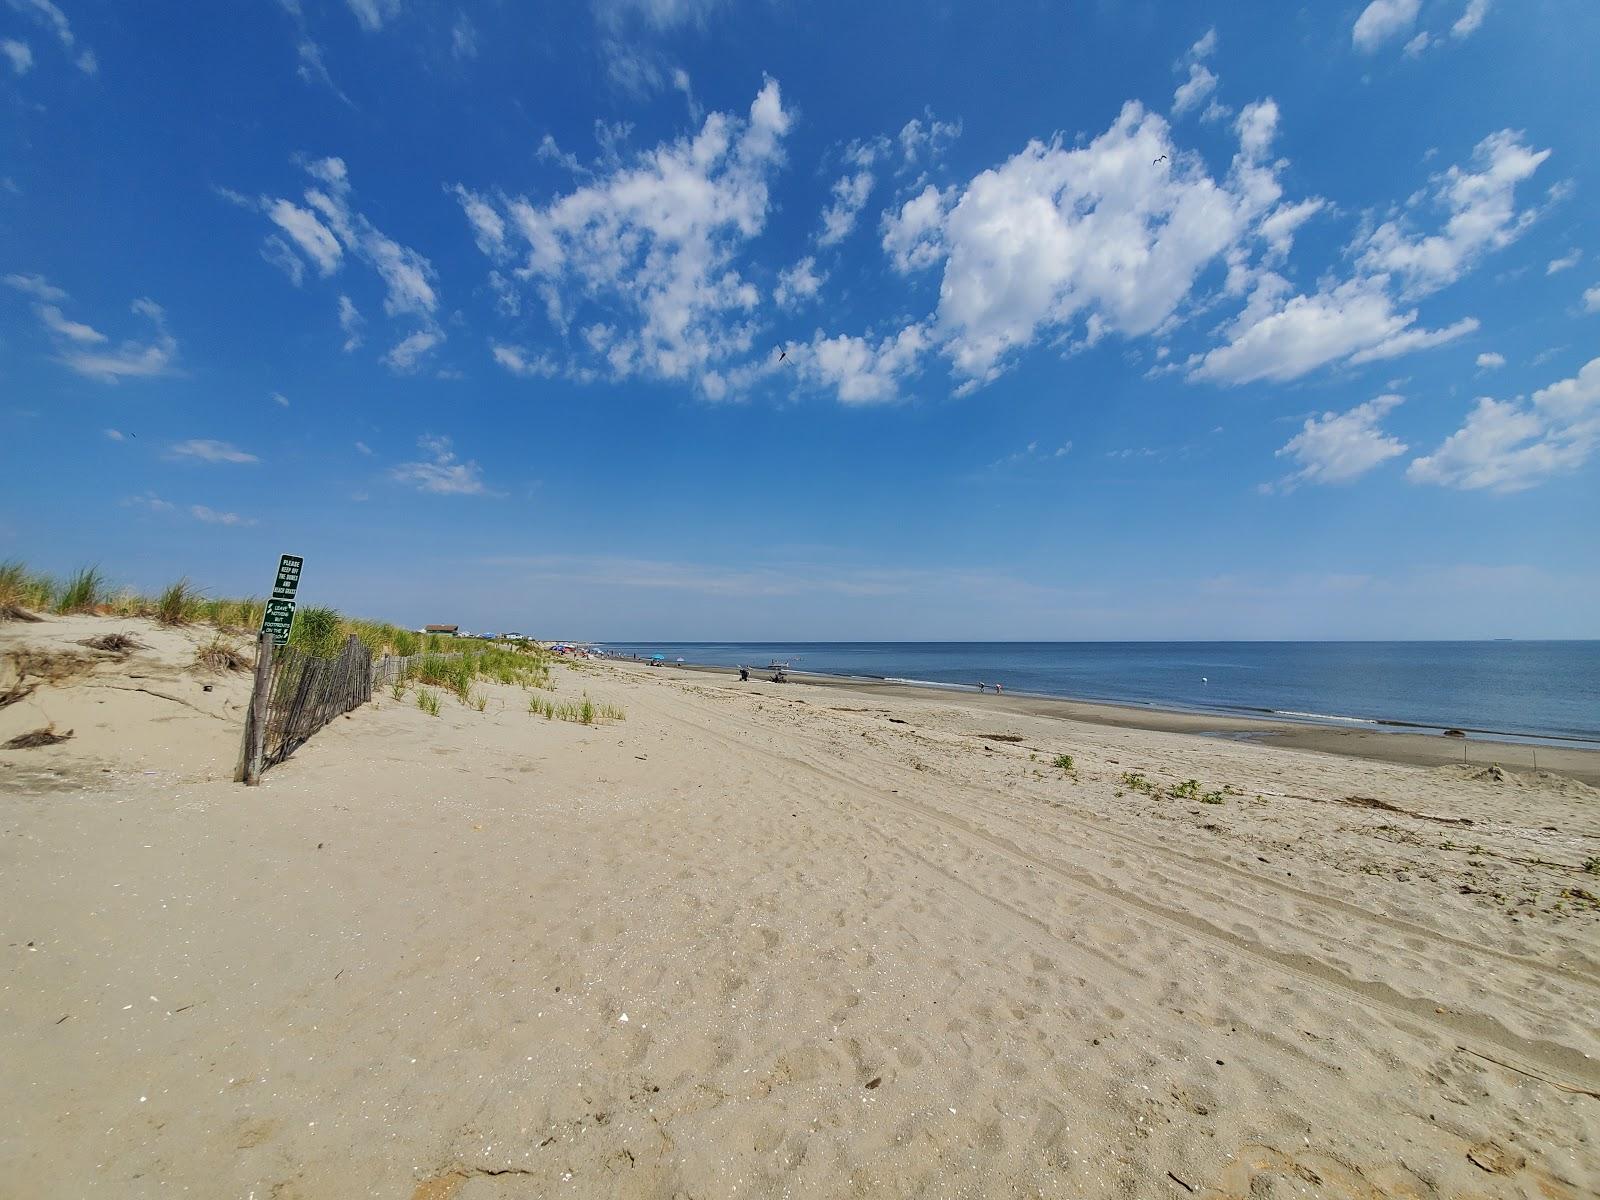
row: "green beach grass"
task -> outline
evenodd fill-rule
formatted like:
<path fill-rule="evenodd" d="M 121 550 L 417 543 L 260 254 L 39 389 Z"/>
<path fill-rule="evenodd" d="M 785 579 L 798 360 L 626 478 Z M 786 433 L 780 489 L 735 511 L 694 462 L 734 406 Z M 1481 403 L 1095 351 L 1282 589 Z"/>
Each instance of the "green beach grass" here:
<path fill-rule="evenodd" d="M 111 584 L 96 564 L 83 566 L 63 580 L 32 569 L 18 559 L 0 562 L 0 620 L 28 620 L 35 614 L 86 614 L 148 618 L 169 626 L 210 625 L 223 632 L 252 633 L 259 629 L 265 607 L 262 599 L 211 597 L 183 576 L 152 596 Z M 475 656 L 462 685 L 453 680 L 439 682 L 465 699 L 465 688 L 478 673 L 501 682 L 550 687 L 548 661 L 531 640 L 511 649 L 479 639 L 451 639 L 417 633 L 388 623 L 354 618 L 325 606 L 303 606 L 296 612 L 289 643 L 317 657 L 334 657 L 349 637 L 355 635 L 375 656 L 460 653 Z"/>

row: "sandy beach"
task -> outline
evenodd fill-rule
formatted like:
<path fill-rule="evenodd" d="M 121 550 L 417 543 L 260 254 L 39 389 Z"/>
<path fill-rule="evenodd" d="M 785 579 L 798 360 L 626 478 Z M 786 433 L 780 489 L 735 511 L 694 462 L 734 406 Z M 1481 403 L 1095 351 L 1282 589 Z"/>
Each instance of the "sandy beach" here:
<path fill-rule="evenodd" d="M 793 683 L 601 662 L 556 667 L 556 697 L 621 705 L 627 719 L 589 727 L 530 716 L 523 689 L 489 684 L 483 713 L 447 698 L 438 718 L 387 695 L 329 726 L 252 790 L 230 783 L 248 678 L 195 668 L 200 631 L 78 616 L 0 627 L 0 694 L 31 678 L 38 688 L 0 710 L 0 741 L 50 723 L 74 736 L 57 746 L 0 752 L 0 922 L 7 969 L 0 990 L 0 1196 L 335 1198 L 979 1196 L 1570 1200 L 1600 1194 L 1600 877 L 1599 755 L 1540 756 L 1540 772 L 1432 760 L 1406 735 L 1225 727 L 1181 714 L 1140 719 L 1019 698 Z M 114 655 L 78 643 L 126 629 L 142 648 Z"/>

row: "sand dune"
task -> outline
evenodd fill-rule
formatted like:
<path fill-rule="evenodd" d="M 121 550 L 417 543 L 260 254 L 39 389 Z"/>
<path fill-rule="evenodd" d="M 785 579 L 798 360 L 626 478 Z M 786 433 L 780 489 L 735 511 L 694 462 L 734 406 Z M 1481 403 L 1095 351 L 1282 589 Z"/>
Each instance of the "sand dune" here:
<path fill-rule="evenodd" d="M 0 998 L 0 1195 L 479 1198 L 537 1196 L 1585 1197 L 1600 1187 L 1600 879 L 1582 869 L 1600 850 L 1595 789 L 1568 779 L 1405 765 L 1011 711 L 982 701 L 765 684 L 615 665 L 558 670 L 558 693 L 624 705 L 627 721 L 593 729 L 530 717 L 520 689 L 491 687 L 485 714 L 448 701 L 439 719 L 386 697 L 322 732 L 253 791 L 229 785 L 244 682 L 190 669 L 199 635 L 83 618 L 94 632 L 126 625 L 149 649 L 77 672 L 0 711 L 0 739 L 49 719 L 75 736 L 59 746 L 0 753 L 0 921 L 9 968 Z M 92 635 L 70 622 L 0 627 L 0 653 Z M 1191 777 L 1216 803 L 1164 794 Z"/>

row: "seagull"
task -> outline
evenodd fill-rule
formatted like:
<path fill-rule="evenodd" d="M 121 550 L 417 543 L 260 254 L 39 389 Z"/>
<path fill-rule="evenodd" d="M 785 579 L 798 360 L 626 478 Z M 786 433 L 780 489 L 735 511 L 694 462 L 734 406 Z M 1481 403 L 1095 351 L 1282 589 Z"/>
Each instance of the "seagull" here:
<path fill-rule="evenodd" d="M 1162 155 L 1152 161 L 1152 165 L 1156 165 L 1158 163 L 1167 159 L 1167 155 Z"/>
<path fill-rule="evenodd" d="M 780 348 L 780 354 L 777 361 L 781 363 L 787 358 L 787 350 Z"/>

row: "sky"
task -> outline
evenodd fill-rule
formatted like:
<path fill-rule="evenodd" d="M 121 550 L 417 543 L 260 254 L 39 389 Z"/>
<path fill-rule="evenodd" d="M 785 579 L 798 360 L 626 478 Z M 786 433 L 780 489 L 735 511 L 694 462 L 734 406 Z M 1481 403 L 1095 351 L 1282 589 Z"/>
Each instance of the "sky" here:
<path fill-rule="evenodd" d="M 183 574 L 214 595 L 264 594 L 280 552 L 305 556 L 301 601 L 398 622 L 613 640 L 1439 638 L 1600 636 L 1600 137 L 1600 7 L 1588 0 L 1168 3 L 719 0 L 245 0 L 213 5 L 129 5 L 107 0 L 0 0 L 0 556 L 59 573 L 94 562 L 113 580 L 151 590 Z"/>

